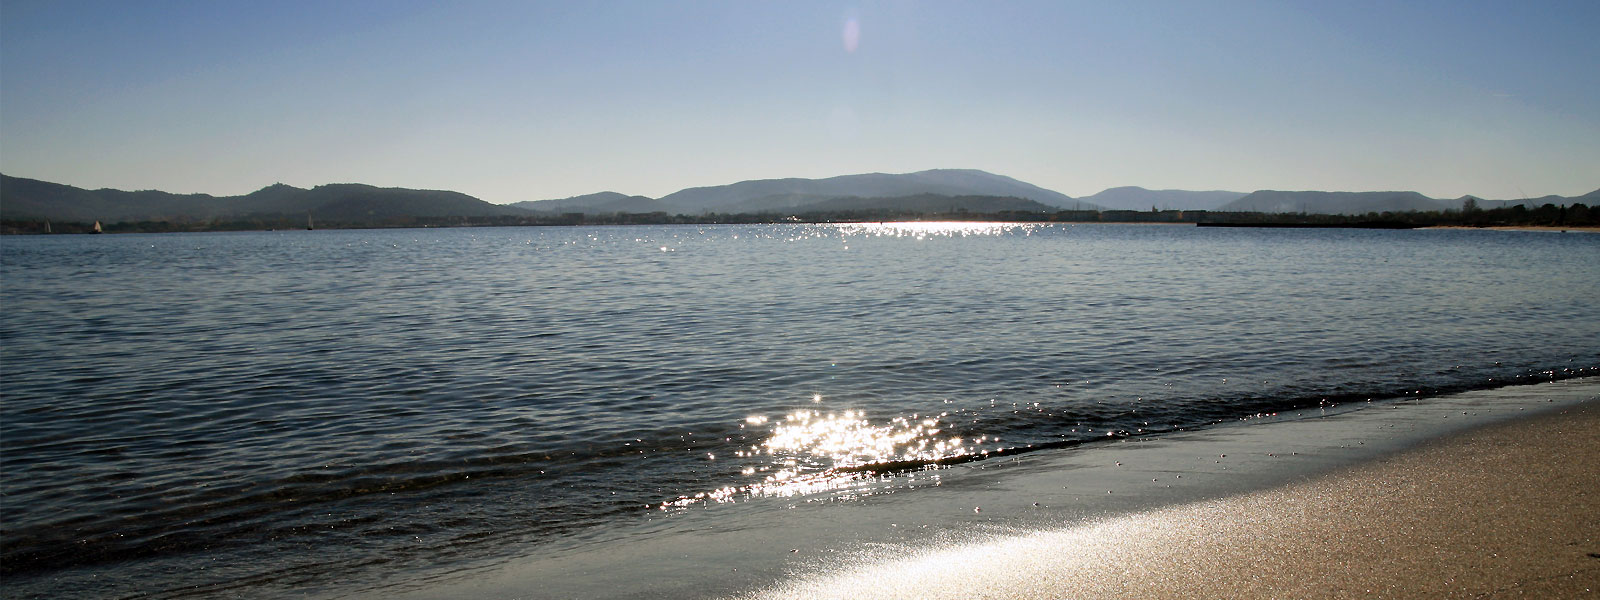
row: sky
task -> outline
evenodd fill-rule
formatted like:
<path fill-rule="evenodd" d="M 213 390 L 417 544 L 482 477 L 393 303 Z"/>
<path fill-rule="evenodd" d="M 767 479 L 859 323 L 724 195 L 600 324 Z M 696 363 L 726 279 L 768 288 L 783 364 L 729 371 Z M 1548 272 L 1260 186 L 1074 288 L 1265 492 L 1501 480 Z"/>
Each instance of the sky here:
<path fill-rule="evenodd" d="M 756 179 L 951 168 L 984 169 L 1080 198 L 1114 186 L 1200 190 L 1413 190 L 1438 199 L 1471 194 L 1492 199 L 1584 194 L 1600 186 L 1600 1 L 1342 1 L 748 2 L 293 0 L 0 0 L 0 173 L 83 187 L 238 195 L 278 182 L 303 187 L 339 182 L 460 191 L 497 204 L 609 191 L 659 197 L 684 188 Z"/>

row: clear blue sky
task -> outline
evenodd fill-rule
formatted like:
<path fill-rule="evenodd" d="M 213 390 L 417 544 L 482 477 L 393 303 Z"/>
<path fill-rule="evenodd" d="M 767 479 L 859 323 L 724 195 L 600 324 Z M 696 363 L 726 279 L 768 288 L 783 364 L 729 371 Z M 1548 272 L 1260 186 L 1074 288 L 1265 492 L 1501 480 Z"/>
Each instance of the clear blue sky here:
<path fill-rule="evenodd" d="M 1600 2 L 1177 1 L 1173 2 L 678 2 L 121 0 L 108 2 L 0 0 L 0 172 L 85 187 L 242 194 L 278 181 L 302 187 L 334 182 L 458 190 L 498 204 L 610 190 L 658 197 L 685 187 L 763 178 L 956 168 L 981 168 L 1079 197 L 1120 185 L 1188 189 L 1415 190 L 1434 197 L 1578 195 L 1600 186 Z"/>

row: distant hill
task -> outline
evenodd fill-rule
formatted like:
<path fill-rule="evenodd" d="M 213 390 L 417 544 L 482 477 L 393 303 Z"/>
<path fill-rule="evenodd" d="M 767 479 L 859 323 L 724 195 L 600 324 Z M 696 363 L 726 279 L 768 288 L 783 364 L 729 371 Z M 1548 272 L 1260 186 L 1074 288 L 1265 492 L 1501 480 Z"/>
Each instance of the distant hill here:
<path fill-rule="evenodd" d="M 645 196 L 630 196 L 615 192 L 606 191 L 597 193 L 559 199 L 517 202 L 510 205 L 531 211 L 549 213 L 567 213 L 574 212 L 597 213 L 612 213 L 616 212 L 633 213 L 671 212 L 665 204 Z"/>
<path fill-rule="evenodd" d="M 1600 203 L 1600 189 L 1581 196 L 1569 197 L 1553 195 L 1517 200 L 1488 200 L 1469 195 L 1451 200 L 1429 198 L 1417 192 L 1382 192 L 1258 191 L 1219 207 L 1219 211 L 1332 214 L 1358 215 L 1373 212 L 1390 212 L 1460 210 L 1466 198 L 1473 198 L 1479 208 L 1485 210 L 1522 205 L 1531 210 L 1546 205 L 1564 206 L 1581 203 L 1590 206 Z"/>
<path fill-rule="evenodd" d="M 836 198 L 901 198 L 926 194 L 954 197 L 967 196 L 1012 197 L 1030 200 L 1049 206 L 1071 208 L 1075 203 L 1071 197 L 1014 179 L 977 170 L 939 169 L 906 174 L 889 174 L 877 173 L 841 176 L 822 179 L 793 178 L 743 181 L 727 185 L 690 188 L 659 198 L 670 210 L 685 214 L 759 212 L 788 210 Z M 1085 211 L 1098 208 L 1084 204 Z"/>
<path fill-rule="evenodd" d="M 1114 210 L 1147 210 L 1153 207 L 1162 210 L 1213 210 L 1246 196 L 1245 192 L 1219 191 L 1152 190 L 1134 186 L 1126 186 L 1107 189 L 1094 195 L 1078 198 L 1080 200 Z"/>
<path fill-rule="evenodd" d="M 1283 191 L 1264 190 L 1254 192 L 1217 208 L 1218 211 L 1237 212 L 1340 214 L 1365 214 L 1371 212 L 1433 211 L 1459 207 L 1409 191 L 1363 192 Z"/>
<path fill-rule="evenodd" d="M 155 191 L 87 190 L 71 186 L 37 180 L 0 175 L 0 218 L 11 220 L 22 219 L 45 219 L 67 222 L 150 220 L 175 218 L 210 219 L 226 211 L 216 197 L 202 194 L 177 194 Z"/>
<path fill-rule="evenodd" d="M 1024 198 L 989 196 L 950 196 L 931 194 L 920 194 L 911 196 L 863 198 L 854 197 L 830 199 L 799 206 L 797 212 L 888 211 L 930 213 L 951 213 L 964 211 L 974 213 L 994 213 L 1012 211 L 1041 213 L 1056 212 L 1057 208 Z"/>
<path fill-rule="evenodd" d="M 235 214 L 311 214 L 319 219 L 342 221 L 359 221 L 367 219 L 387 219 L 403 217 L 474 217 L 527 215 L 526 211 L 514 207 L 492 204 L 458 192 L 396 188 L 382 188 L 361 184 L 329 184 L 276 197 L 262 198 L 262 202 L 239 202 Z M 243 198 L 254 199 L 255 193 Z"/>
<path fill-rule="evenodd" d="M 589 214 L 666 212 L 670 214 L 741 213 L 749 214 L 857 210 L 912 210 L 887 206 L 907 206 L 918 202 L 937 204 L 934 200 L 904 200 L 914 197 L 964 198 L 969 210 L 987 212 L 998 210 L 1036 210 L 1032 205 L 990 201 L 979 202 L 976 198 L 1004 198 L 1028 200 L 1048 210 L 1059 208 L 1100 209 L 1091 203 L 1075 201 L 1071 197 L 1008 177 L 971 169 L 937 169 L 906 174 L 871 173 L 818 179 L 794 178 L 743 181 L 725 185 L 688 188 L 657 199 L 606 192 L 560 199 L 519 202 L 513 206 L 545 213 L 585 213 Z M 987 210 L 979 207 L 1017 206 Z"/>
<path fill-rule="evenodd" d="M 1552 204 L 1558 206 L 1577 203 L 1584 204 L 1591 207 L 1600 202 L 1600 190 L 1595 190 L 1581 196 L 1569 197 L 1554 195 L 1548 195 L 1536 198 L 1512 200 L 1489 200 L 1468 195 L 1454 200 L 1454 206 L 1459 207 L 1463 201 L 1470 197 L 1476 200 L 1479 208 L 1486 209 L 1500 208 L 1521 205 L 1529 209 L 1537 208 L 1546 204 Z"/>
<path fill-rule="evenodd" d="M 1080 200 L 1015 179 L 977 170 L 943 169 L 904 174 L 875 173 L 816 179 L 795 178 L 743 181 L 727 185 L 689 188 L 658 199 L 608 192 L 498 206 L 454 191 L 383 188 L 361 184 L 329 184 L 306 189 L 276 183 L 246 195 L 221 197 L 153 191 L 93 190 L 0 174 L 0 219 L 13 222 L 112 223 L 156 222 L 181 225 L 178 229 L 291 227 L 310 219 L 324 226 L 415 226 L 419 224 L 460 224 L 458 219 L 478 219 L 479 223 L 575 223 L 572 212 L 603 218 L 602 222 L 640 222 L 626 215 L 665 213 L 681 223 L 709 213 L 728 215 L 784 215 L 810 213 L 941 213 L 966 211 L 971 213 L 1083 211 L 1209 210 L 1219 212 L 1296 213 L 1362 215 L 1373 212 L 1459 210 L 1467 197 L 1439 201 L 1411 191 L 1372 192 L 1258 191 L 1247 194 L 1223 191 L 1150 190 L 1138 187 L 1111 188 Z M 1600 204 L 1600 189 L 1578 197 L 1547 196 L 1521 200 L 1474 200 L 1485 210 L 1520 204 L 1532 210 L 1545 205 Z"/>
<path fill-rule="evenodd" d="M 531 214 L 519 208 L 493 204 L 457 192 L 376 187 L 362 184 L 328 184 L 307 190 L 278 183 L 243 196 L 216 197 L 203 194 L 178 194 L 156 191 L 89 190 L 36 180 L 0 175 L 0 217 L 9 220 L 44 219 L 65 222 L 201 221 L 256 218 L 314 219 L 329 222 L 360 223 L 420 217 L 463 217 L 518 216 Z"/>

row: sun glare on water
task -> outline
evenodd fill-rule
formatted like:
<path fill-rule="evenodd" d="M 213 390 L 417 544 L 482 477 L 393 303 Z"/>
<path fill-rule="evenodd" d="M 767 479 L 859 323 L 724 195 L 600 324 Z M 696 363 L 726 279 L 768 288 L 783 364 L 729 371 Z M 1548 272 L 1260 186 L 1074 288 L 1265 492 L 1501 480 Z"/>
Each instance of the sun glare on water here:
<path fill-rule="evenodd" d="M 939 439 L 939 421 L 945 414 L 929 418 L 899 417 L 882 426 L 871 424 L 860 411 L 845 411 L 841 414 L 823 414 L 817 411 L 804 410 L 790 413 L 762 446 L 768 454 L 818 457 L 831 462 L 834 468 L 851 469 L 866 465 L 910 461 L 929 461 L 958 454 L 962 449 L 962 439 L 954 437 Z"/>
<path fill-rule="evenodd" d="M 958 436 L 942 435 L 941 421 L 949 414 L 901 416 L 876 425 L 863 411 L 849 410 L 837 413 L 814 410 L 795 410 L 775 420 L 756 414 L 745 419 L 746 425 L 765 426 L 771 423 L 771 433 L 763 442 L 734 453 L 739 458 L 766 457 L 765 465 L 747 467 L 742 470 L 744 476 L 764 476 L 758 483 L 727 487 L 662 503 L 661 508 L 684 507 L 704 502 L 727 502 L 746 497 L 789 497 L 839 489 L 877 477 L 879 470 L 929 465 L 941 460 L 973 454 L 973 444 L 982 444 L 986 439 L 966 440 Z"/>
<path fill-rule="evenodd" d="M 913 237 L 919 239 L 926 239 L 932 237 L 950 237 L 995 236 L 1013 234 L 1030 235 L 1034 230 L 1048 225 L 1035 223 L 947 221 L 912 221 L 906 222 L 860 223 L 843 223 L 834 225 L 842 234 L 896 237 Z"/>
<path fill-rule="evenodd" d="M 737 459 L 756 459 L 760 464 L 740 469 L 742 477 L 761 477 L 759 482 L 729 486 L 661 503 L 661 510 L 714 502 L 729 502 L 752 497 L 788 497 L 839 490 L 879 477 L 884 472 L 929 467 L 954 458 L 983 454 L 983 444 L 999 441 L 983 437 L 968 439 L 943 433 L 941 422 L 950 415 L 911 415 L 875 422 L 863 411 L 826 412 L 819 410 L 796 410 L 780 417 L 753 415 L 745 419 L 745 427 L 771 427 L 764 441 L 733 453 Z M 1048 224 L 1003 222 L 917 221 L 913 222 L 849 223 L 828 225 L 847 241 L 851 237 L 887 237 L 925 239 L 944 237 L 1027 235 Z M 820 394 L 808 398 L 812 404 L 822 403 Z"/>

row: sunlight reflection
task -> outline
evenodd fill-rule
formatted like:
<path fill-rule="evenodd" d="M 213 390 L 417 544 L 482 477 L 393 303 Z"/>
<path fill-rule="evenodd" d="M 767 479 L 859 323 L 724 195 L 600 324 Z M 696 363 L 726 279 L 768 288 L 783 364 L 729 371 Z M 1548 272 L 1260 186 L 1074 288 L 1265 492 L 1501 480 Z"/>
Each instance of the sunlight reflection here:
<path fill-rule="evenodd" d="M 1105 573 L 1147 573 L 1173 563 L 1203 564 L 1209 553 L 1175 554 L 1172 549 L 1188 547 L 1205 525 L 1168 512 L 1113 519 L 1060 530 L 1032 531 L 1015 529 L 945 541 L 917 544 L 881 544 L 801 569 L 792 578 L 736 598 L 769 600 L 815 598 L 892 598 L 969 597 L 1010 598 L 1122 596 L 1128 591 L 1123 580 L 1108 584 Z"/>
<path fill-rule="evenodd" d="M 764 458 L 761 465 L 744 467 L 739 472 L 745 476 L 763 476 L 759 483 L 731 486 L 662 503 L 660 509 L 681 508 L 708 502 L 729 502 L 748 497 L 790 497 L 844 489 L 879 477 L 878 471 L 920 467 L 933 468 L 941 461 L 969 455 L 979 451 L 968 444 L 980 444 L 988 440 L 981 438 L 969 441 L 957 436 L 942 435 L 941 423 L 949 414 L 900 416 L 878 425 L 871 421 L 864 411 L 848 410 L 838 413 L 809 410 L 796 410 L 772 421 L 771 433 L 763 443 L 734 452 L 737 459 Z M 763 415 L 751 415 L 744 420 L 747 426 L 767 425 L 770 419 Z M 813 402 L 820 402 L 820 396 L 813 396 Z"/>
<path fill-rule="evenodd" d="M 925 239 L 936 236 L 944 237 L 995 236 L 1019 233 L 1023 235 L 1030 235 L 1034 230 L 1049 225 L 1036 223 L 948 221 L 916 221 L 910 222 L 856 223 L 843 223 L 833 225 L 844 235 L 863 235 L 897 237 L 913 237 L 917 239 Z"/>
<path fill-rule="evenodd" d="M 791 413 L 779 424 L 764 445 L 769 454 L 809 457 L 831 461 L 831 467 L 848 469 L 871 464 L 911 461 L 927 461 L 964 453 L 961 438 L 938 439 L 938 423 L 945 413 L 933 418 L 901 417 L 881 426 L 876 426 L 864 418 L 864 413 L 855 411 L 824 415 L 816 411 L 802 410 Z"/>

